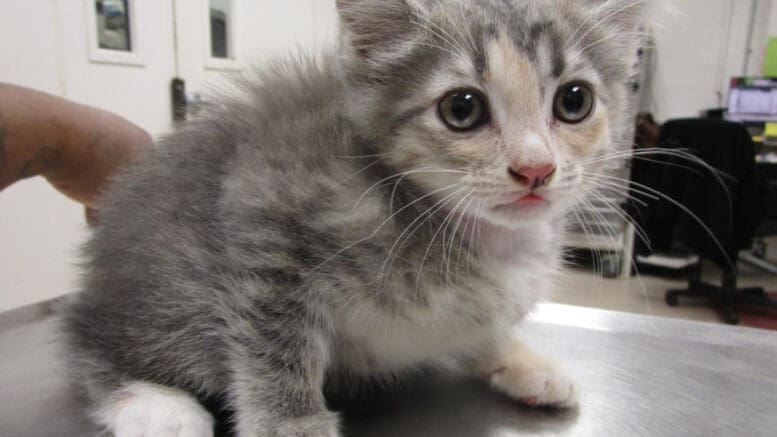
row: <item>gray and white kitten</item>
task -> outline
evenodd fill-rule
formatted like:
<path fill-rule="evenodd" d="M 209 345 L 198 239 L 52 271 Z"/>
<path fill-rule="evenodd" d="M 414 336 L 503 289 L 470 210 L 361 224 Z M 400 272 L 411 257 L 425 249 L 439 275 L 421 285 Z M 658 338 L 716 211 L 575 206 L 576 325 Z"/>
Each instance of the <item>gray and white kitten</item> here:
<path fill-rule="evenodd" d="M 95 405 L 91 417 L 117 436 L 210 436 L 214 421 L 197 399 L 222 398 L 234 411 L 234 428 L 238 436 L 338 436 L 338 414 L 327 410 L 323 388 L 349 386 L 355 380 L 394 378 L 414 369 L 455 362 L 508 395 L 531 404 L 567 407 L 576 403 L 573 385 L 548 362 L 534 355 L 514 337 L 512 329 L 546 293 L 561 262 L 564 214 L 585 195 L 580 184 L 594 161 L 621 146 L 628 124 L 627 86 L 642 0 L 337 0 L 343 40 L 336 54 L 282 63 L 260 74 L 244 99 L 223 103 L 164 141 L 158 151 L 119 180 L 108 195 L 100 226 L 86 248 L 87 262 L 82 291 L 67 308 L 65 327 L 73 367 Z"/>

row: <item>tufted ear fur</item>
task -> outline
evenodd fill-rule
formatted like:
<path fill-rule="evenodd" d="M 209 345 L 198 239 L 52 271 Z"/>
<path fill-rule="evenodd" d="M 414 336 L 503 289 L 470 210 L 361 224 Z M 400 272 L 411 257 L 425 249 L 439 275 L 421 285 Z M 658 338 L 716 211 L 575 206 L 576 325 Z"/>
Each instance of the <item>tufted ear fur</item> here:
<path fill-rule="evenodd" d="M 637 49 L 642 40 L 642 27 L 645 23 L 647 6 L 653 2 L 649 0 L 560 0 L 560 6 L 572 16 L 576 17 L 573 21 L 579 24 L 570 37 L 577 47 L 584 47 L 593 52 L 600 52 L 603 58 L 618 59 L 628 61 L 635 61 Z M 607 44 L 601 44 L 602 36 L 594 31 L 598 30 L 607 34 Z"/>
<path fill-rule="evenodd" d="M 412 17 L 414 12 L 407 0 L 335 0 L 344 32 L 345 39 L 352 47 L 357 55 L 367 58 L 375 57 L 380 52 L 389 51 L 402 41 L 407 39 L 407 34 L 413 31 Z"/>
<path fill-rule="evenodd" d="M 591 11 L 598 21 L 604 24 L 619 27 L 625 30 L 630 31 L 635 30 L 643 22 L 646 6 L 651 0 L 586 0 L 591 7 Z"/>

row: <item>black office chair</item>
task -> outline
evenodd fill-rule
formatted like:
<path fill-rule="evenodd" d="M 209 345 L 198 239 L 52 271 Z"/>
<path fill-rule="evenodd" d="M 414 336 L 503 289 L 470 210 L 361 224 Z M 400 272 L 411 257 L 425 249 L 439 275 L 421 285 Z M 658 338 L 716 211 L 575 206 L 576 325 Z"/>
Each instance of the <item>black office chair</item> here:
<path fill-rule="evenodd" d="M 777 262 L 767 259 L 768 250 L 767 243 L 767 237 L 777 236 L 777 163 L 769 162 L 761 162 L 757 166 L 768 182 L 767 185 L 766 216 L 757 228 L 755 232 L 752 250 L 744 253 L 740 254 L 740 258 L 745 262 L 771 274 L 777 274 Z"/>
<path fill-rule="evenodd" d="M 738 307 L 743 304 L 777 306 L 760 288 L 737 288 L 737 263 L 739 252 L 750 247 L 756 229 L 764 214 L 765 184 L 755 165 L 755 148 L 749 133 L 742 125 L 713 119 L 685 119 L 669 121 L 662 127 L 659 142 L 662 148 L 671 151 L 691 153 L 705 164 L 700 164 L 676 155 L 651 155 L 650 161 L 634 160 L 632 194 L 636 196 L 647 186 L 677 201 L 686 211 L 671 202 L 660 199 L 643 199 L 645 204 L 632 203 L 633 215 L 645 229 L 652 243 L 652 249 L 643 244 L 637 252 L 644 255 L 653 250 L 669 251 L 679 246 L 719 266 L 723 273 L 720 285 L 702 281 L 702 260 L 689 270 L 688 288 L 681 290 L 669 290 L 665 295 L 667 304 L 675 307 L 683 297 L 709 299 L 722 310 L 726 323 L 738 324 Z"/>

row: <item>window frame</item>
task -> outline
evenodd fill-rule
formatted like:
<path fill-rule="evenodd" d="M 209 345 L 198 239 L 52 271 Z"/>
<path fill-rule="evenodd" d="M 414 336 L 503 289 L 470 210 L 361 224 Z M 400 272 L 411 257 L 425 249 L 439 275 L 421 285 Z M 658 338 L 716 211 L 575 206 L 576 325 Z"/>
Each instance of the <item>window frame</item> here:
<path fill-rule="evenodd" d="M 88 36 L 87 37 L 89 61 L 93 63 L 132 66 L 137 66 L 141 67 L 146 65 L 145 58 L 143 55 L 141 39 L 139 35 L 140 26 L 138 24 L 137 4 L 135 0 L 127 0 L 127 16 L 129 20 L 130 44 L 130 51 L 104 49 L 99 46 L 97 15 L 95 4 L 95 0 L 83 0 L 86 15 Z"/>
<path fill-rule="evenodd" d="M 227 46 L 228 58 L 217 58 L 212 56 L 212 38 L 210 16 L 210 0 L 202 0 L 201 4 L 204 11 L 204 18 L 203 22 L 205 39 L 203 44 L 205 60 L 204 67 L 209 70 L 223 70 L 232 71 L 240 69 L 239 56 L 238 58 L 239 48 L 238 41 L 239 27 L 238 20 L 235 18 L 239 16 L 240 4 L 240 0 L 228 0 L 230 3 L 230 12 L 228 17 L 227 30 Z"/>

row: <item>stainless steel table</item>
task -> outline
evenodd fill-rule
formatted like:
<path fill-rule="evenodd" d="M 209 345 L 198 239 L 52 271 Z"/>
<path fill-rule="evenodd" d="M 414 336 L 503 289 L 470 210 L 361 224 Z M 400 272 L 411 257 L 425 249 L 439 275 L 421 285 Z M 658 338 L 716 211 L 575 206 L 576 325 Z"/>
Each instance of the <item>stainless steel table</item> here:
<path fill-rule="evenodd" d="M 581 408 L 566 412 L 540 411 L 521 407 L 477 382 L 452 375 L 429 376 L 409 381 L 403 390 L 372 396 L 368 401 L 349 406 L 344 420 L 348 436 L 501 437 L 528 435 L 619 436 L 777 436 L 777 333 L 751 329 L 689 322 L 546 304 L 519 328 L 524 338 L 538 350 L 561 359 L 580 385 Z M 0 436 L 67 436 L 96 435 L 81 411 L 82 404 L 69 385 L 63 369 L 56 334 L 56 315 L 18 322 L 0 314 Z"/>

